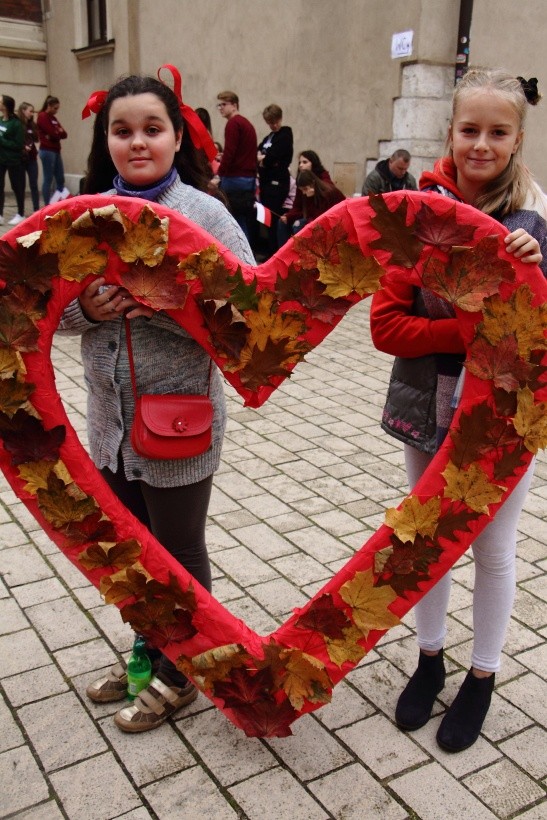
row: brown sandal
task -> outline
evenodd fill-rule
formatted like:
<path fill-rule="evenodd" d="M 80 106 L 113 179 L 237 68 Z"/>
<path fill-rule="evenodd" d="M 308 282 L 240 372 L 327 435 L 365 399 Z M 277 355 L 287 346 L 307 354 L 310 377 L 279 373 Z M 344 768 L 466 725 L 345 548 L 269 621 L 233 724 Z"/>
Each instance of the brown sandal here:
<path fill-rule="evenodd" d="M 114 723 L 123 731 L 132 733 L 148 731 L 157 728 L 170 716 L 182 707 L 191 703 L 197 698 L 198 692 L 196 688 L 189 680 L 184 687 L 169 686 L 156 676 L 154 676 L 147 688 L 141 691 L 132 704 L 119 710 L 114 716 Z"/>

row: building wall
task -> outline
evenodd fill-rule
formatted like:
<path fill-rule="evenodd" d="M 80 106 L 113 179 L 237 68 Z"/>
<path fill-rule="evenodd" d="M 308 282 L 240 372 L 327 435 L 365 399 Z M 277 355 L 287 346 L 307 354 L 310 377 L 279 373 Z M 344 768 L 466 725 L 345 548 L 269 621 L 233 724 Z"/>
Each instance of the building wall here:
<path fill-rule="evenodd" d="M 294 0 L 167 0 L 108 0 L 110 37 L 115 45 L 86 51 L 85 0 L 42 0 L 46 14 L 42 35 L 48 43 L 45 79 L 47 90 L 61 98 L 60 119 L 70 135 L 63 145 L 64 163 L 73 187 L 84 169 L 91 136 L 92 120 L 81 121 L 80 112 L 90 91 L 108 87 L 120 74 L 133 72 L 154 73 L 164 61 L 177 65 L 183 75 L 184 98 L 191 106 L 205 106 L 211 113 L 215 139 L 223 140 L 224 122 L 215 109 L 217 92 L 233 88 L 240 97 L 242 113 L 254 123 L 260 139 L 267 131 L 260 112 L 273 101 L 284 109 L 284 122 L 293 127 L 296 151 L 313 147 L 334 176 L 343 168 L 346 194 L 360 188 L 366 168 L 398 147 L 407 147 L 413 155 L 411 170 L 417 175 L 441 153 L 450 112 L 459 12 L 458 0 Z M 547 95 L 547 53 L 540 38 L 547 28 L 547 2 L 543 0 L 520 0 L 516 17 L 514 0 L 475 0 L 471 36 L 471 65 L 502 65 L 518 74 L 537 76 Z M 547 171 L 541 149 L 547 104 L 530 112 L 525 156 L 542 185 L 547 189 Z M 22 83 L 22 65 L 5 65 L 0 35 L 0 82 L 3 88 L 18 86 L 29 94 L 28 73 Z M 406 30 L 414 31 L 413 52 L 409 59 L 391 59 L 391 35 Z M 39 106 L 45 87 L 35 84 L 41 95 L 31 100 Z M 9 76 L 13 85 L 4 85 Z"/>

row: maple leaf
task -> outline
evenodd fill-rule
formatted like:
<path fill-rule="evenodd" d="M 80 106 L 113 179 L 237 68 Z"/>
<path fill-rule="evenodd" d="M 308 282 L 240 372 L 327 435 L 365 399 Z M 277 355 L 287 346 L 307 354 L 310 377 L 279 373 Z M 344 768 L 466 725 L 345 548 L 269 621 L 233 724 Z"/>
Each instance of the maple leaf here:
<path fill-rule="evenodd" d="M 459 418 L 458 427 L 449 431 L 454 445 L 450 458 L 457 467 L 462 468 L 476 461 L 480 460 L 482 456 L 494 447 L 509 444 L 516 442 L 516 437 L 510 431 L 511 429 L 506 420 L 495 417 L 486 401 L 473 406 L 469 412 L 463 412 Z"/>
<path fill-rule="evenodd" d="M 101 510 L 97 510 L 92 513 L 80 521 L 74 522 L 69 522 L 62 530 L 70 545 L 73 546 L 97 541 L 112 542 L 116 542 L 116 533 L 112 523 L 108 518 L 103 518 L 103 514 Z"/>
<path fill-rule="evenodd" d="M 229 644 L 212 649 L 190 658 L 182 658 L 177 663 L 177 667 L 185 674 L 191 677 L 203 691 L 211 691 L 214 687 L 215 682 L 228 679 L 233 670 L 243 665 L 250 657 L 240 644 Z"/>
<path fill-rule="evenodd" d="M 35 385 L 20 381 L 15 377 L 0 380 L 0 411 L 11 417 L 26 403 L 29 397 L 35 390 Z"/>
<path fill-rule="evenodd" d="M 23 410 L 18 410 L 13 416 L 10 424 L 5 424 L 6 414 L 0 414 L 0 437 L 3 441 L 5 449 L 11 454 L 12 463 L 16 465 L 28 462 L 34 462 L 43 460 L 54 462 L 58 461 L 60 446 L 64 442 L 66 433 L 64 425 L 59 425 L 49 430 L 45 430 L 41 421 Z"/>
<path fill-rule="evenodd" d="M 203 289 L 202 296 L 203 300 L 216 300 L 225 301 L 238 283 L 231 275 L 216 245 L 212 244 L 210 246 L 181 260 L 178 267 L 184 274 L 186 280 L 198 279 L 201 283 Z"/>
<path fill-rule="evenodd" d="M 273 682 L 271 671 L 267 668 L 251 674 L 249 670 L 243 667 L 239 667 L 231 670 L 228 680 L 215 682 L 213 686 L 213 694 L 224 701 L 225 706 L 231 708 L 237 708 L 248 704 L 252 705 L 260 701 L 274 701 L 271 693 Z"/>
<path fill-rule="evenodd" d="M 39 488 L 48 490 L 48 477 L 52 471 L 67 485 L 71 483 L 71 477 L 63 462 L 59 460 L 54 464 L 50 461 L 41 461 L 24 464 L 19 465 L 17 472 L 21 479 L 26 482 L 24 489 L 35 496 Z"/>
<path fill-rule="evenodd" d="M 336 607 L 330 594 L 324 594 L 310 604 L 305 613 L 299 616 L 295 623 L 296 628 L 307 629 L 316 632 L 334 639 L 342 639 L 344 635 L 344 628 L 350 626 L 349 620 L 341 609 Z"/>
<path fill-rule="evenodd" d="M 190 639 L 198 632 L 192 622 L 192 616 L 190 612 L 180 609 L 173 611 L 168 602 L 160 600 L 153 601 L 139 601 L 134 604 L 126 605 L 121 611 L 123 621 L 130 624 L 135 632 L 143 635 L 155 646 L 160 649 L 172 642 L 183 642 Z"/>
<path fill-rule="evenodd" d="M 288 700 L 284 700 L 280 703 L 267 701 L 261 701 L 233 709 L 233 713 L 237 723 L 248 737 L 286 737 L 291 735 L 290 723 L 294 721 L 298 715 Z"/>
<path fill-rule="evenodd" d="M 418 263 L 424 244 L 414 235 L 414 227 L 406 224 L 407 216 L 408 200 L 404 197 L 393 212 L 389 210 L 382 195 L 378 194 L 369 196 L 369 202 L 376 215 L 371 219 L 371 223 L 381 236 L 369 243 L 369 248 L 385 250 L 390 253 L 390 263 L 408 268 L 412 268 Z"/>
<path fill-rule="evenodd" d="M 530 366 L 519 357 L 518 352 L 517 340 L 513 333 L 502 338 L 497 344 L 493 345 L 480 336 L 475 339 L 469 349 L 469 359 L 466 364 L 467 369 L 476 376 L 482 379 L 491 379 L 495 386 L 507 391 L 515 391 L 521 383 L 526 381 L 530 373 Z"/>
<path fill-rule="evenodd" d="M 299 256 L 298 262 L 302 268 L 314 269 L 317 265 L 319 259 L 335 265 L 339 263 L 338 243 L 347 240 L 347 232 L 340 221 L 328 230 L 321 224 L 316 225 L 311 229 L 311 234 L 305 237 L 298 235 L 293 238 L 293 249 Z"/>
<path fill-rule="evenodd" d="M 451 541 L 458 540 L 455 535 L 456 532 L 471 532 L 471 528 L 469 527 L 469 523 L 476 520 L 480 517 L 480 513 L 473 511 L 459 505 L 451 504 L 449 508 L 440 516 L 436 532 L 433 540 L 438 541 L 441 537 Z"/>
<path fill-rule="evenodd" d="M 165 255 L 162 262 L 152 269 L 140 260 L 121 274 L 121 282 L 135 298 L 144 302 L 155 310 L 170 309 L 182 309 L 185 305 L 189 290 L 189 286 L 185 283 L 176 281 L 178 263 L 175 257 Z"/>
<path fill-rule="evenodd" d="M 492 390 L 493 395 L 496 415 L 500 417 L 511 418 L 515 415 L 517 407 L 517 400 L 516 393 L 513 392 L 509 393 L 503 390 L 496 388 Z"/>
<path fill-rule="evenodd" d="M 264 291 L 260 294 L 258 311 L 249 312 L 246 317 L 247 325 L 250 331 L 248 343 L 250 347 L 255 345 L 263 352 L 269 341 L 277 342 L 284 339 L 296 342 L 299 336 L 305 333 L 307 327 L 303 315 L 290 312 L 278 312 L 274 303 L 275 297 L 273 293 Z"/>
<path fill-rule="evenodd" d="M 59 274 L 64 280 L 81 282 L 89 275 L 99 276 L 105 271 L 108 261 L 108 257 L 106 252 L 98 248 L 96 239 L 89 237 L 73 237 L 70 243 L 59 252 L 58 260 Z"/>
<path fill-rule="evenodd" d="M 525 445 L 521 443 L 516 447 L 511 450 L 504 450 L 500 458 L 494 463 L 493 478 L 497 481 L 503 481 L 508 477 L 514 475 L 524 467 L 526 462 L 524 457 L 527 451 Z"/>
<path fill-rule="evenodd" d="M 133 539 L 112 544 L 106 543 L 96 543 L 92 544 L 84 551 L 78 554 L 78 560 L 85 569 L 90 570 L 107 567 L 115 567 L 119 569 L 133 565 L 141 553 L 142 549 L 140 543 Z"/>
<path fill-rule="evenodd" d="M 6 283 L 6 287 L 10 290 L 19 284 L 24 284 L 31 290 L 44 294 L 51 290 L 53 277 L 58 276 L 58 257 L 54 254 L 41 254 L 37 243 L 27 248 L 18 243 L 13 249 L 7 242 L 1 242 L 0 247 L 0 278 Z"/>
<path fill-rule="evenodd" d="M 498 293 L 485 301 L 483 312 L 483 320 L 477 329 L 492 345 L 496 345 L 507 335 L 514 334 L 517 341 L 518 352 L 522 359 L 528 360 L 532 351 L 546 348 L 545 328 L 547 324 L 547 304 L 541 304 L 536 307 L 532 305 L 535 296 L 527 284 L 519 286 L 507 301 L 503 301 Z"/>
<path fill-rule="evenodd" d="M 182 642 L 189 640 L 197 634 L 197 630 L 191 622 L 191 615 L 188 611 L 177 610 L 174 621 L 149 628 L 143 629 L 142 632 L 151 644 L 157 648 L 162 649 L 170 644 Z"/>
<path fill-rule="evenodd" d="M 216 350 L 221 352 L 234 361 L 239 362 L 241 352 L 245 344 L 249 330 L 243 317 L 232 304 L 226 302 L 219 307 L 216 301 L 208 301 L 199 305 L 207 328 L 210 334 L 212 344 Z"/>
<path fill-rule="evenodd" d="M 390 508 L 386 511 L 385 521 L 386 525 L 392 528 L 397 536 L 402 541 L 413 541 L 418 534 L 432 537 L 435 531 L 440 512 L 440 498 L 434 497 L 428 499 L 422 504 L 417 496 L 411 495 L 402 502 L 400 509 Z"/>
<path fill-rule="evenodd" d="M 9 311 L 14 314 L 23 314 L 27 317 L 34 323 L 45 316 L 47 312 L 47 304 L 51 294 L 50 290 L 45 294 L 32 290 L 24 284 L 17 284 L 12 287 L 9 293 L 2 295 L 2 302 Z"/>
<path fill-rule="evenodd" d="M 47 216 L 45 220 L 45 228 L 40 237 L 40 252 L 45 253 L 58 254 L 67 246 L 71 237 L 70 233 L 72 225 L 72 220 L 70 214 L 65 210 L 61 210 L 51 216 Z"/>
<path fill-rule="evenodd" d="M 454 246 L 462 247 L 471 244 L 476 230 L 476 226 L 458 224 L 456 218 L 456 204 L 443 214 L 437 214 L 426 202 L 422 203 L 416 216 L 414 228 L 416 237 L 424 243 L 432 245 L 447 253 Z"/>
<path fill-rule="evenodd" d="M 137 222 L 133 222 L 122 213 L 122 218 L 125 231 L 122 236 L 110 236 L 110 242 L 111 246 L 125 263 L 133 264 L 139 261 L 150 267 L 160 264 L 167 249 L 168 241 L 168 229 L 169 221 L 167 217 L 159 218 L 149 205 L 145 205 L 139 215 Z"/>
<path fill-rule="evenodd" d="M 46 519 L 56 528 L 62 527 L 70 521 L 79 521 L 97 509 L 94 499 L 90 497 L 78 498 L 71 494 L 64 481 L 51 472 L 48 478 L 48 490 L 38 488 L 36 495 L 38 506 Z"/>
<path fill-rule="evenodd" d="M 334 638 L 326 637 L 327 652 L 331 661 L 341 668 L 344 663 L 348 662 L 352 664 L 357 664 L 366 654 L 366 650 L 358 643 L 363 637 L 361 630 L 352 625 L 342 630 L 343 635 L 339 638 Z"/>
<path fill-rule="evenodd" d="M 420 590 L 419 583 L 429 578 L 429 567 L 437 562 L 442 549 L 426 538 L 416 534 L 413 541 L 402 542 L 395 534 L 390 538 L 392 546 L 384 550 L 385 556 L 374 567 L 375 571 L 379 571 L 379 576 L 376 582 L 377 587 L 388 585 L 401 597 L 407 597 L 408 591 L 416 591 Z"/>
<path fill-rule="evenodd" d="M 340 264 L 336 264 L 323 260 L 318 260 L 319 279 L 325 286 L 325 294 L 335 298 L 346 297 L 353 293 L 363 296 L 378 291 L 380 287 L 380 276 L 386 272 L 373 256 L 364 256 L 359 247 L 342 241 L 339 245 Z"/>
<path fill-rule="evenodd" d="M 181 608 L 193 612 L 197 609 L 197 605 L 195 595 L 195 590 L 191 581 L 186 589 L 182 589 L 179 581 L 173 573 L 169 571 L 169 580 L 168 584 L 163 583 L 153 578 L 147 582 L 144 593 L 146 600 L 151 600 L 159 598 L 167 602 L 174 609 Z"/>
<path fill-rule="evenodd" d="M 334 324 L 337 317 L 345 314 L 350 306 L 347 300 L 342 298 L 333 299 L 330 295 L 325 295 L 325 285 L 318 280 L 318 270 L 311 270 L 297 269 L 292 263 L 289 267 L 287 277 L 282 277 L 278 272 L 275 288 L 275 293 L 279 303 L 294 301 L 310 312 L 313 318 L 330 325 Z"/>
<path fill-rule="evenodd" d="M 0 345 L 0 379 L 8 378 L 16 374 L 25 375 L 27 371 L 22 357 L 20 353 L 10 348 L 5 348 Z"/>
<path fill-rule="evenodd" d="M 90 209 L 83 212 L 72 224 L 72 233 L 81 236 L 94 236 L 99 244 L 105 242 L 111 246 L 122 241 L 124 232 L 124 220 L 120 211 L 116 206 L 111 203 L 100 208 Z"/>
<path fill-rule="evenodd" d="M 0 305 L 0 346 L 6 347 L 16 351 L 27 352 L 38 350 L 39 331 L 30 317 L 19 311 L 13 312 L 7 304 L 3 302 Z"/>
<path fill-rule="evenodd" d="M 472 463 L 465 469 L 461 469 L 452 463 L 448 463 L 442 474 L 446 481 L 445 496 L 457 501 L 463 501 L 471 510 L 489 515 L 489 505 L 499 502 L 507 488 L 492 482 L 479 464 Z"/>
<path fill-rule="evenodd" d="M 255 276 L 250 282 L 246 282 L 243 278 L 241 267 L 238 267 L 236 273 L 231 277 L 231 281 L 234 286 L 229 297 L 229 301 L 236 306 L 239 311 L 254 310 L 258 310 L 259 297 L 257 293 L 257 280 Z"/>
<path fill-rule="evenodd" d="M 547 380 L 544 378 L 547 373 L 547 357 L 544 356 L 542 351 L 534 351 L 530 357 L 530 361 L 529 372 L 526 384 L 520 386 L 527 386 L 534 392 L 538 391 L 547 386 Z"/>
<path fill-rule="evenodd" d="M 143 566 L 137 562 L 131 567 L 124 568 L 111 575 L 103 575 L 100 580 L 99 590 L 106 603 L 111 604 L 119 603 L 133 596 L 138 599 L 143 597 L 144 592 L 147 580 L 150 576 Z"/>
<path fill-rule="evenodd" d="M 292 369 L 288 365 L 295 360 L 295 355 L 289 347 L 289 340 L 285 339 L 278 342 L 268 340 L 263 351 L 256 346 L 251 347 L 247 344 L 243 350 L 240 359 L 243 366 L 239 373 L 242 385 L 251 390 L 255 390 L 260 386 L 269 384 L 271 376 L 286 376 L 290 374 Z"/>
<path fill-rule="evenodd" d="M 300 710 L 305 700 L 324 703 L 331 702 L 332 682 L 326 671 L 323 663 L 317 659 L 297 649 L 287 649 L 281 652 L 281 658 L 286 661 L 285 672 L 282 683 L 283 688 L 291 704 L 295 709 Z"/>
<path fill-rule="evenodd" d="M 497 257 L 498 241 L 497 235 L 481 239 L 473 248 L 456 251 L 450 254 L 450 260 L 448 264 L 434 258 L 429 259 L 422 273 L 423 286 L 431 289 L 449 302 L 468 312 L 476 312 L 481 310 L 485 299 L 498 291 L 501 281 L 511 281 L 514 277 L 514 270 L 510 263 Z"/>
<path fill-rule="evenodd" d="M 534 395 L 529 388 L 525 387 L 517 392 L 517 410 L 513 422 L 517 433 L 522 436 L 524 445 L 530 452 L 535 453 L 540 449 L 547 447 L 547 401 L 534 403 Z"/>
<path fill-rule="evenodd" d="M 353 579 L 343 584 L 339 591 L 342 598 L 351 608 L 353 621 L 361 631 L 366 638 L 371 630 L 386 630 L 399 623 L 399 619 L 388 607 L 397 597 L 393 590 L 387 587 L 375 587 L 373 572 L 369 570 L 356 572 Z"/>

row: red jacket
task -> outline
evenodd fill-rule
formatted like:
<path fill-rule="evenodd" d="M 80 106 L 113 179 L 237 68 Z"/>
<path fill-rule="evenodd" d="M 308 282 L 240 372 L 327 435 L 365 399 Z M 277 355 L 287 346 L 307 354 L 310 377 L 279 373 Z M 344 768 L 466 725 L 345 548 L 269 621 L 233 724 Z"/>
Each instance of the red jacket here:
<path fill-rule="evenodd" d="M 39 145 L 40 149 L 51 151 L 59 153 L 61 150 L 60 140 L 67 138 L 67 133 L 61 125 L 54 115 L 49 114 L 44 111 L 38 113 L 37 124 L 39 136 Z"/>

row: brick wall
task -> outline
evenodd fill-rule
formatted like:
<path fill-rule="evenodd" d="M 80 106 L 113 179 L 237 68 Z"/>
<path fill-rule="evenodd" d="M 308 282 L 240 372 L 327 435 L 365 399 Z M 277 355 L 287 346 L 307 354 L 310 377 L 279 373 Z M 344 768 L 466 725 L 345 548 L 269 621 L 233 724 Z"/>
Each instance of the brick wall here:
<path fill-rule="evenodd" d="M 41 0 L 0 0 L 0 17 L 42 24 Z"/>

